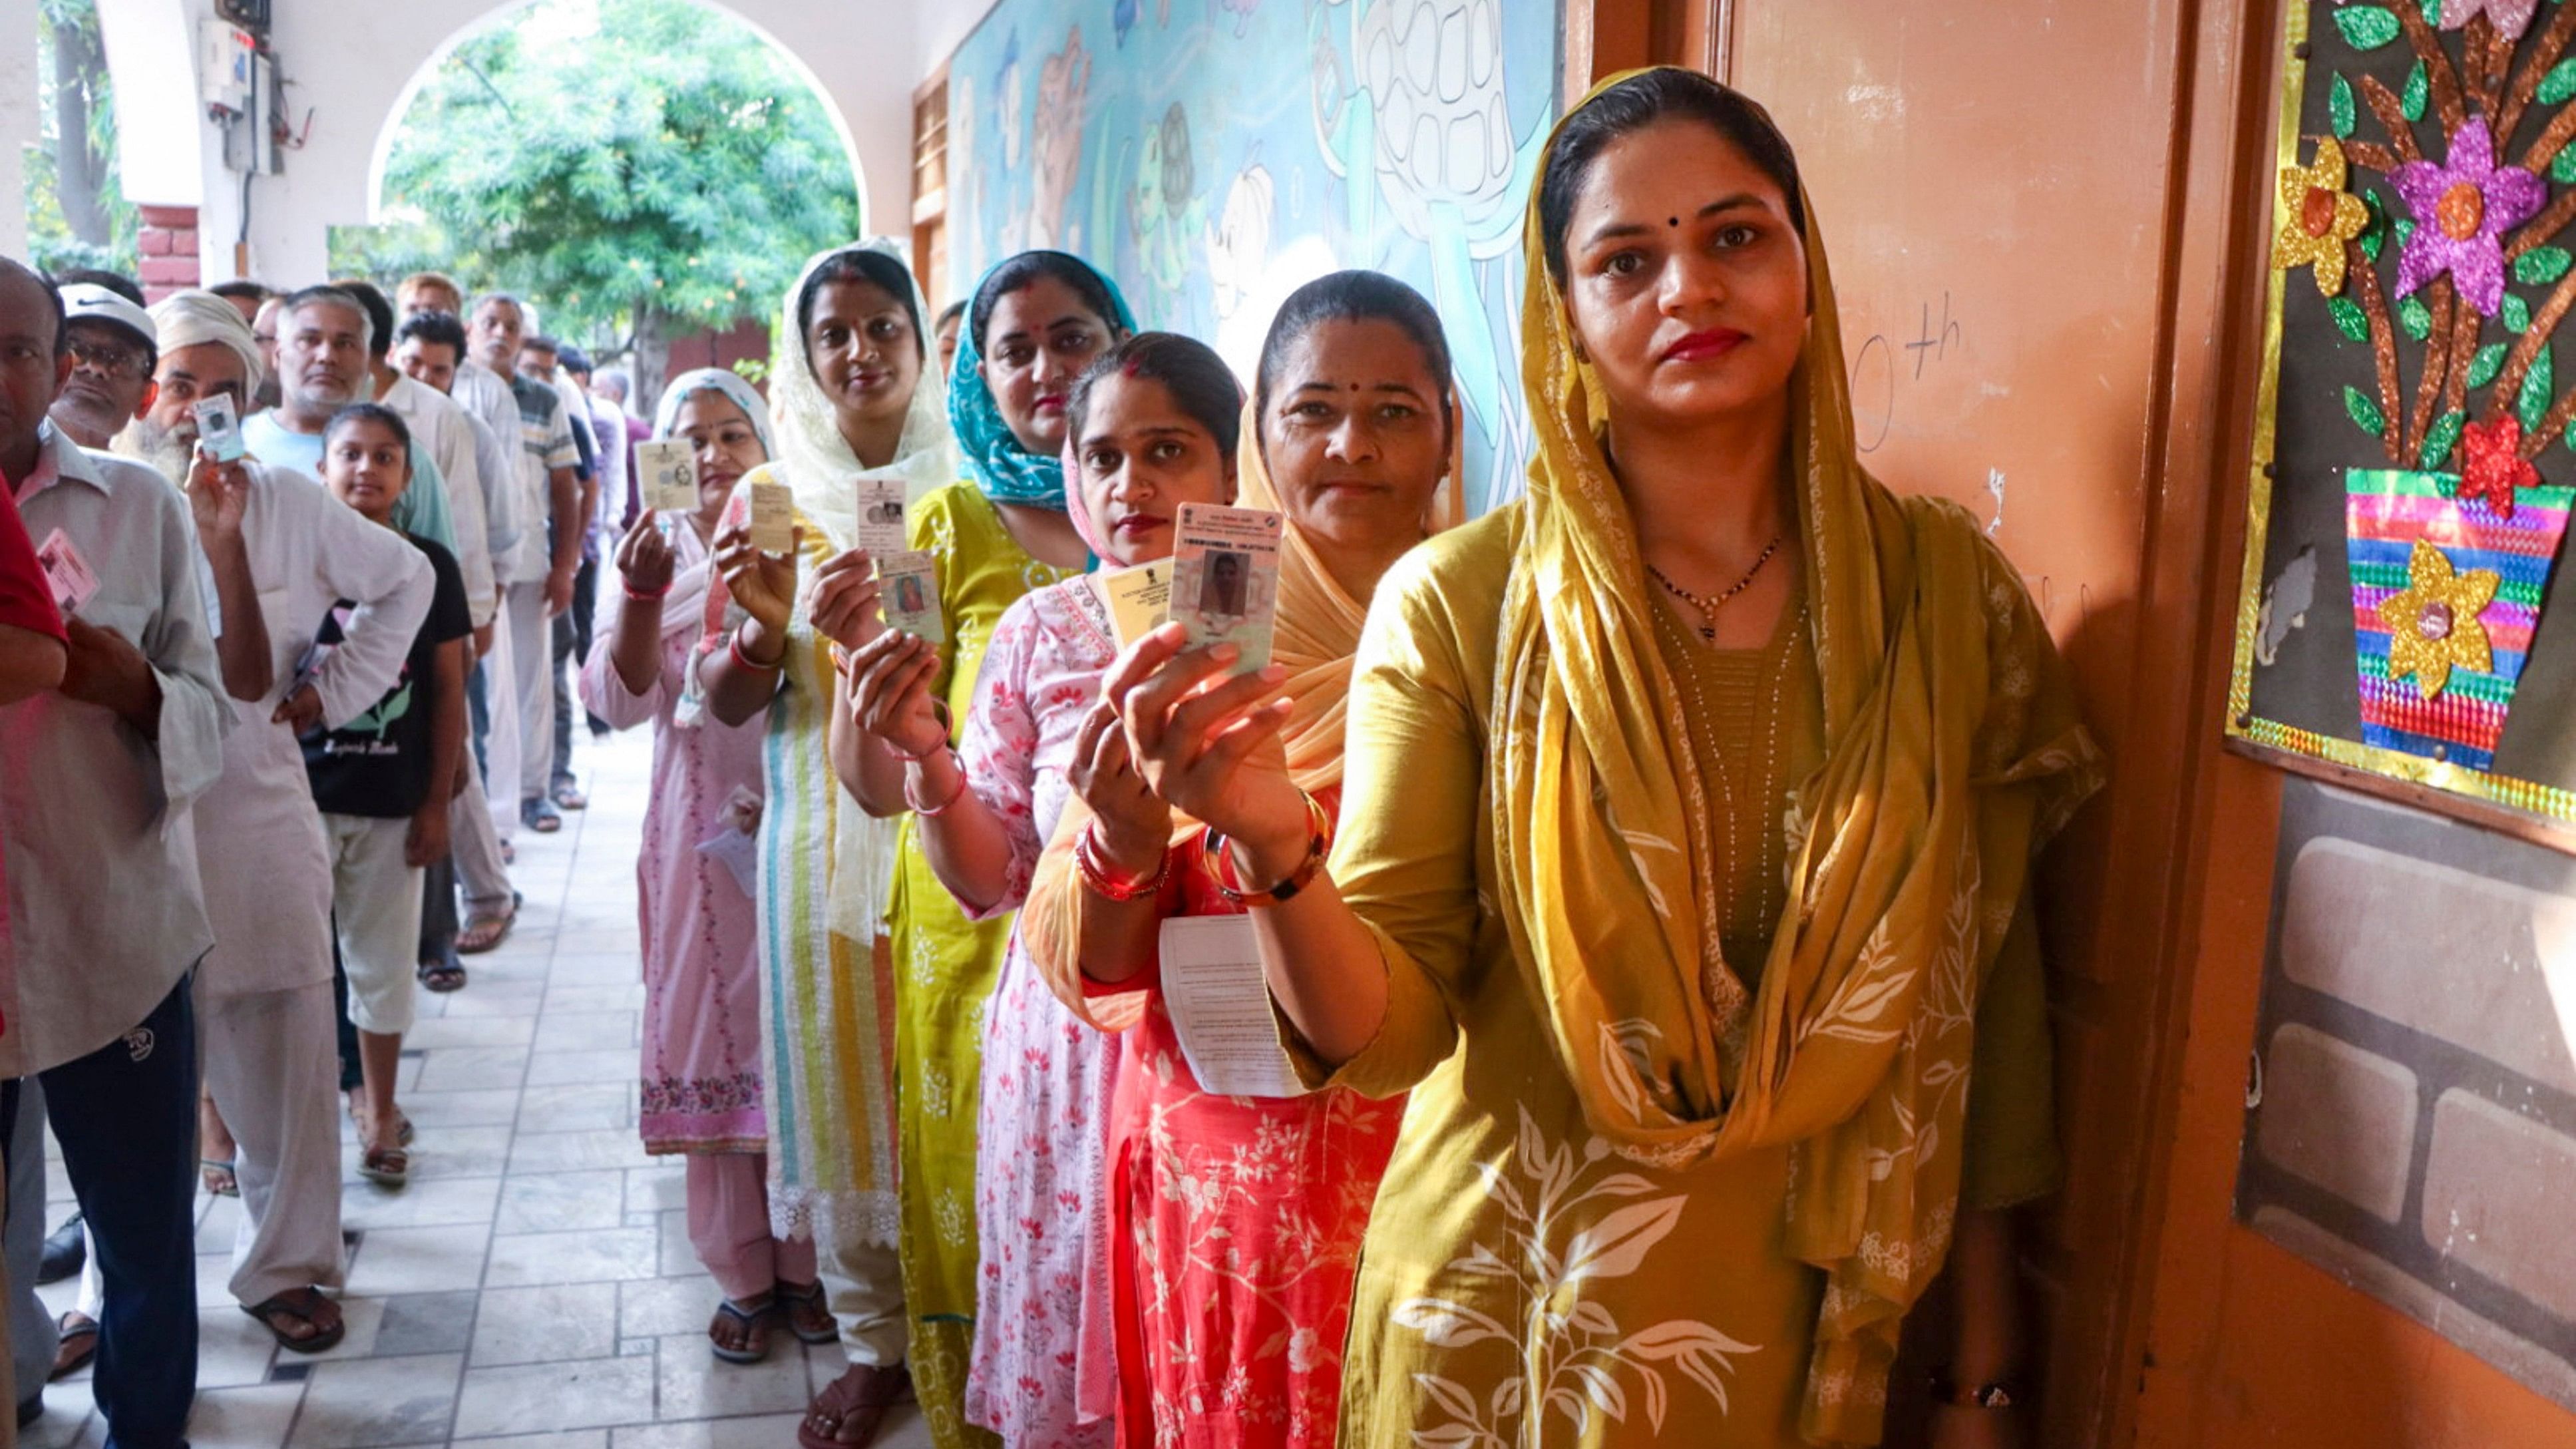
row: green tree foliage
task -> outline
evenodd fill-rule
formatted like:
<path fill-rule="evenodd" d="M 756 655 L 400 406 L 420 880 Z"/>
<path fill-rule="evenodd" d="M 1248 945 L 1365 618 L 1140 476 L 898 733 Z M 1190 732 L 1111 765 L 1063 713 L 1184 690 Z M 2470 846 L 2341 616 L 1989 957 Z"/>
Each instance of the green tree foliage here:
<path fill-rule="evenodd" d="M 390 280 L 412 266 L 440 266 L 469 285 L 518 291 L 540 304 L 544 328 L 613 355 L 633 349 L 643 371 L 658 377 L 663 346 L 672 335 L 767 315 L 807 254 L 859 234 L 860 208 L 847 157 L 817 95 L 774 49 L 736 21 L 688 0 L 596 0 L 597 34 L 567 39 L 563 13 L 581 0 L 553 0 L 459 46 L 426 82 L 404 118 L 388 163 L 385 203 L 397 226 L 335 236 L 335 264 Z"/>
<path fill-rule="evenodd" d="M 111 84 L 94 0 L 39 0 L 36 39 L 41 136 L 25 155 L 25 198 L 33 260 L 53 270 L 93 267 L 129 272 L 134 268 L 135 213 L 123 198 L 115 164 L 118 153 Z"/>

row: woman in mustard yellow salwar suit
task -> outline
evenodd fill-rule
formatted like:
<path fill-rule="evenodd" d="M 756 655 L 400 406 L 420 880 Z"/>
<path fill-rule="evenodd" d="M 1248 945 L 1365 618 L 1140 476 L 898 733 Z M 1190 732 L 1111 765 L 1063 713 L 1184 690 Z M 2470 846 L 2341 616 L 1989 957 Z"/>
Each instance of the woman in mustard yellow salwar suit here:
<path fill-rule="evenodd" d="M 2051 644 L 2014 571 L 1959 508 L 1889 493 L 1856 462 L 1829 269 L 1789 148 L 1757 106 L 1700 75 L 1660 69 L 1606 83 L 1552 137 L 1528 221 L 1524 383 L 1537 441 L 1526 499 L 1427 543 L 1384 577 L 1356 655 L 1338 841 L 1328 845 L 1281 761 L 1273 673 L 1218 684 L 1227 654 L 1186 652 L 1170 626 L 1128 651 L 1107 678 L 1138 767 L 1160 796 L 1217 832 L 1255 923 L 1285 1042 L 1309 1081 L 1413 1097 L 1366 1239 L 1353 1306 L 1339 1437 L 1343 1447 L 1876 1444 L 1902 1317 L 1955 1256 L 1964 1306 L 1930 1430 L 1941 1449 L 2016 1443 L 2019 1357 L 2005 1207 L 2049 1190 L 2056 1175 L 2039 962 L 2025 898 L 2030 856 L 2095 785 L 2099 767 Z"/>

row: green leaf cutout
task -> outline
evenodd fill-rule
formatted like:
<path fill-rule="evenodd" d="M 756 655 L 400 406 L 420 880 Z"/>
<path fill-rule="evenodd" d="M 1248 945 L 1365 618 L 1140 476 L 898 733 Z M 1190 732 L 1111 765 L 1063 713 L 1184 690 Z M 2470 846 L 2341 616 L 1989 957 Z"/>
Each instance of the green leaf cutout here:
<path fill-rule="evenodd" d="M 2401 300 L 2396 309 L 2397 320 L 2407 335 L 2415 341 L 2427 340 L 2431 329 L 2432 319 L 2428 308 L 2416 297 L 2410 296 Z"/>
<path fill-rule="evenodd" d="M 2515 259 L 2513 267 L 2516 280 L 2525 284 L 2538 285 L 2554 283 L 2570 269 L 2571 255 L 2567 249 L 2552 246 L 2535 247 Z"/>
<path fill-rule="evenodd" d="M 2382 435 L 2385 429 L 2385 419 L 2376 403 L 2357 388 L 2347 385 L 2343 392 L 2346 412 L 2355 424 L 2374 437 Z"/>
<path fill-rule="evenodd" d="M 2542 423 L 2554 397 L 2554 371 L 2551 346 L 2544 341 L 2525 376 L 2516 399 L 2516 411 L 2526 432 L 2536 431 Z"/>
<path fill-rule="evenodd" d="M 2540 103 L 2556 105 L 2576 96 L 2576 58 L 2558 62 L 2539 82 L 2536 94 Z"/>
<path fill-rule="evenodd" d="M 2438 27 L 2441 22 L 2442 0 L 2421 0 L 2421 13 L 2426 25 Z"/>
<path fill-rule="evenodd" d="M 2428 429 L 2421 448 L 2418 466 L 2423 471 L 2438 470 L 2457 444 L 2465 423 L 2465 411 L 2453 410 L 2444 414 Z"/>
<path fill-rule="evenodd" d="M 2366 51 L 2376 49 L 2396 39 L 2401 31 L 2400 22 L 2392 11 L 2384 7 L 2351 5 L 2333 11 L 2334 21 L 2346 42 L 2357 50 Z"/>
<path fill-rule="evenodd" d="M 2576 417 L 2571 417 L 2562 434 L 2562 441 L 2572 451 L 2576 451 Z"/>
<path fill-rule="evenodd" d="M 2333 75 L 2329 88 L 2328 111 L 2330 129 L 2337 139 L 2347 139 L 2352 136 L 2357 124 L 2356 99 L 2351 85 L 2344 75 L 2339 72 Z"/>
<path fill-rule="evenodd" d="M 2400 94 L 2401 112 L 2409 122 L 2420 121 L 2424 115 L 2429 95 L 2429 82 L 2427 68 L 2420 58 L 2411 70 Z"/>
<path fill-rule="evenodd" d="M 2507 346 L 2502 343 L 2494 343 L 2481 348 L 2474 354 L 2466 373 L 2466 386 L 2473 388 L 2482 387 L 2493 381 L 2499 372 L 2507 354 Z"/>
<path fill-rule="evenodd" d="M 2550 167 L 2551 178 L 2562 184 L 2576 184 L 2576 146 L 2562 147 L 2552 161 Z"/>
<path fill-rule="evenodd" d="M 2362 308 L 2348 298 L 2339 296 L 2328 300 L 2327 305 L 2332 320 L 2339 331 L 2352 341 L 2363 342 L 2368 340 L 2368 322 Z"/>
<path fill-rule="evenodd" d="M 2518 295 L 2507 292 L 2500 309 L 2500 317 L 2505 327 L 2514 334 L 2520 334 L 2528 328 L 2531 321 L 2528 303 Z"/>
<path fill-rule="evenodd" d="M 2366 258 L 2375 263 L 2380 257 L 2387 231 L 2385 209 L 2375 188 L 2364 192 L 2364 199 L 2370 218 L 2358 240 Z"/>

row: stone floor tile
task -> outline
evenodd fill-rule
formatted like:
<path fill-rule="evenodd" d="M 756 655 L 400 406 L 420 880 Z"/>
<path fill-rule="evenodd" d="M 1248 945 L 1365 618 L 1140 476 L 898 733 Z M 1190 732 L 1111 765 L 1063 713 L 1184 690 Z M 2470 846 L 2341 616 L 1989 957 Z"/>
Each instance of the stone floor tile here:
<path fill-rule="evenodd" d="M 535 1022 L 535 1041 L 544 1051 L 573 1050 L 623 1050 L 633 1052 L 637 1044 L 637 1012 L 630 1010 L 598 1011 L 557 1011 L 549 1008 Z"/>
<path fill-rule="evenodd" d="M 649 1339 L 704 1331 L 713 1316 L 720 1292 L 710 1277 L 699 1271 L 685 1275 L 628 1281 L 619 1285 L 619 1334 L 622 1340 Z"/>
<path fill-rule="evenodd" d="M 478 1290 L 464 1288 L 441 1292 L 398 1295 L 385 1299 L 377 1340 L 377 1353 L 384 1356 L 463 1352 L 469 1346 L 480 1297 Z"/>
<path fill-rule="evenodd" d="M 453 1429 L 458 1439 L 543 1431 L 600 1427 L 649 1421 L 653 1415 L 655 1360 L 648 1358 L 609 1358 L 571 1362 L 467 1369 Z"/>
<path fill-rule="evenodd" d="M 524 1133 L 614 1129 L 628 1132 L 635 1127 L 638 1090 L 635 1072 L 623 1079 L 603 1082 L 559 1084 L 527 1088 L 523 1093 L 516 1126 Z"/>
<path fill-rule="evenodd" d="M 445 1178 L 428 1172 L 398 1191 L 369 1185 L 348 1187 L 343 1194 L 342 1218 L 344 1229 L 368 1229 L 481 1224 L 492 1222 L 502 1180 L 492 1176 Z M 418 1161 L 426 1168 L 430 1155 L 425 1149 Z"/>
<path fill-rule="evenodd" d="M 363 1236 L 349 1274 L 348 1292 L 360 1296 L 441 1291 L 478 1285 L 491 1232 L 489 1225 L 455 1225 L 447 1226 L 369 1230 Z"/>
<path fill-rule="evenodd" d="M 615 1229 L 598 1231 L 501 1236 L 493 1240 L 490 1265 L 485 1276 L 486 1288 L 548 1284 L 612 1281 L 656 1277 L 657 1236 L 649 1230 Z"/>
<path fill-rule="evenodd" d="M 452 1354 L 318 1363 L 312 1367 L 287 1449 L 334 1449 L 443 1442 L 448 1437 L 457 1404 L 462 1356 Z"/>
<path fill-rule="evenodd" d="M 636 1049 L 629 1047 L 597 1050 L 553 1051 L 536 1056 L 528 1065 L 526 1086 L 629 1081 L 639 1077 L 639 1059 Z"/>
<path fill-rule="evenodd" d="M 754 1414 L 801 1412 L 810 1397 L 801 1347 L 789 1335 L 774 1334 L 770 1355 L 762 1364 L 740 1365 L 721 1363 L 712 1356 L 709 1339 L 701 1332 L 660 1339 L 658 1358 L 658 1419 L 667 1420 L 704 1419 Z"/>
<path fill-rule="evenodd" d="M 557 1173 L 524 1173 L 502 1181 L 496 1231 L 506 1234 L 542 1233 L 620 1227 L 624 1222 L 621 1209 L 623 1172 L 614 1169 Z"/>
<path fill-rule="evenodd" d="M 200 1389 L 188 1426 L 190 1443 L 198 1449 L 282 1449 L 308 1386 L 305 1381 L 291 1381 L 245 1387 Z M 32 1439 L 21 1437 L 21 1449 L 38 1449 Z"/>
<path fill-rule="evenodd" d="M 519 1092 L 510 1087 L 413 1093 L 399 1102 L 402 1111 L 414 1122 L 416 1128 L 512 1125 L 516 1120 Z"/>
<path fill-rule="evenodd" d="M 529 1065 L 529 1050 L 523 1046 L 460 1046 L 429 1050 L 421 1059 L 416 1080 L 403 1085 L 406 1091 L 474 1090 L 518 1086 Z"/>
<path fill-rule="evenodd" d="M 476 1367 L 615 1356 L 618 1339 L 618 1283 L 602 1282 L 485 1290 L 476 1317 L 470 1362 Z"/>
<path fill-rule="evenodd" d="M 666 1158 L 651 1167 L 629 1169 L 626 1174 L 625 1211 L 630 1214 L 686 1206 L 685 1164 Z"/>

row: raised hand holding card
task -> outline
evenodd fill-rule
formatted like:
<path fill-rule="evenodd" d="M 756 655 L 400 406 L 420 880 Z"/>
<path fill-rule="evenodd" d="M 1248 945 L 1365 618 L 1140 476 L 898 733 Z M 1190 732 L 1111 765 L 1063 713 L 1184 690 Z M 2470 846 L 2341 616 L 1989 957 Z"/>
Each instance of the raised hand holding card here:
<path fill-rule="evenodd" d="M 1191 648 L 1230 643 L 1240 651 L 1233 673 L 1253 673 L 1268 665 L 1272 648 L 1283 520 L 1278 512 L 1185 502 L 1179 513 L 1169 616 L 1185 625 Z"/>

